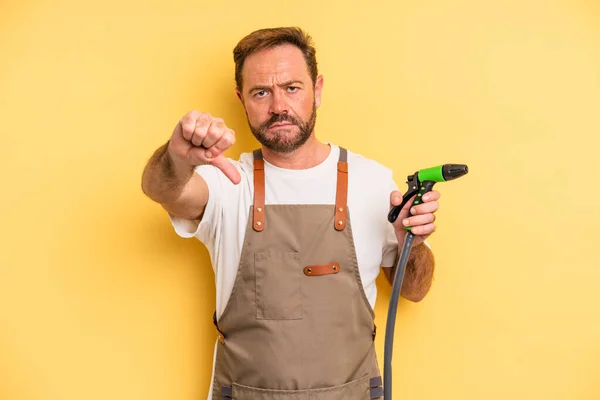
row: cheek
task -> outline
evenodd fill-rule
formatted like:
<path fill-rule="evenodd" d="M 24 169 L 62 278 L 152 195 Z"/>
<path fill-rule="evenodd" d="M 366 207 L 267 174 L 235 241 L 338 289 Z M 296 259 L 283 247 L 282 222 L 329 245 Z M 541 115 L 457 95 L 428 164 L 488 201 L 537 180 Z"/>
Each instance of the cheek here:
<path fill-rule="evenodd" d="M 313 97 L 311 96 L 304 96 L 298 103 L 299 108 L 298 112 L 299 110 L 305 118 L 310 116 L 312 112 L 313 104 Z"/>
<path fill-rule="evenodd" d="M 268 119 L 268 115 L 267 108 L 259 104 L 249 104 L 246 108 L 246 112 L 248 116 L 249 121 L 253 124 L 258 124 Z"/>

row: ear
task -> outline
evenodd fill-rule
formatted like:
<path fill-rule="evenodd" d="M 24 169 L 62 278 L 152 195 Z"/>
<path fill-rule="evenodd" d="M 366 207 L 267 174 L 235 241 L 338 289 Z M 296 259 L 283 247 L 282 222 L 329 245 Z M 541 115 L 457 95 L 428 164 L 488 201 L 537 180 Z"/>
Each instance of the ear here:
<path fill-rule="evenodd" d="M 321 99 L 323 86 L 323 76 L 319 75 L 317 78 L 315 85 L 315 103 L 316 107 L 319 107 L 321 103 Z"/>
<path fill-rule="evenodd" d="M 238 98 L 242 103 L 243 105 L 244 103 L 243 97 L 239 89 L 237 88 L 236 87 L 235 91 Z"/>

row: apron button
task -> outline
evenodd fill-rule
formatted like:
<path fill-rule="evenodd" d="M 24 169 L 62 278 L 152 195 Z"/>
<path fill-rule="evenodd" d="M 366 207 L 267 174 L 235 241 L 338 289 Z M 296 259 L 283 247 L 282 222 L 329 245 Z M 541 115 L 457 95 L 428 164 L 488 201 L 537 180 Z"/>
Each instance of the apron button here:
<path fill-rule="evenodd" d="M 343 221 L 338 221 L 338 225 L 340 225 L 340 227 L 343 223 Z"/>
<path fill-rule="evenodd" d="M 261 221 L 257 221 L 256 224 L 257 226 L 261 226 L 262 225 Z"/>
<path fill-rule="evenodd" d="M 307 271 L 308 274 L 311 274 L 312 273 L 312 269 L 310 268 L 308 268 Z"/>
<path fill-rule="evenodd" d="M 259 206 L 257 209 L 258 212 L 261 212 L 262 210 L 261 206 L 260 208 Z"/>
<path fill-rule="evenodd" d="M 339 210 L 339 212 L 343 212 L 343 208 L 341 207 L 337 210 Z"/>

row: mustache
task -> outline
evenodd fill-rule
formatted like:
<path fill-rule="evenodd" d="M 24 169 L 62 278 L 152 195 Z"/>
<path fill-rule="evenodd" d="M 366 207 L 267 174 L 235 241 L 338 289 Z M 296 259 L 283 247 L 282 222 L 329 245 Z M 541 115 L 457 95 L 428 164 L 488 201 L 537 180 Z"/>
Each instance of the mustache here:
<path fill-rule="evenodd" d="M 292 116 L 285 114 L 275 114 L 260 126 L 263 130 L 268 128 L 272 125 L 276 123 L 286 122 L 291 123 L 295 125 L 300 126 L 300 122 L 295 118 Z"/>

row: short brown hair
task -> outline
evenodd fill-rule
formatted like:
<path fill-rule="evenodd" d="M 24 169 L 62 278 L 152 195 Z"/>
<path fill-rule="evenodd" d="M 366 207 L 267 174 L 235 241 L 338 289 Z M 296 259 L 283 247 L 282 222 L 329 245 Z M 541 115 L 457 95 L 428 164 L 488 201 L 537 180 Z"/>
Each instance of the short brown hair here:
<path fill-rule="evenodd" d="M 280 27 L 278 28 L 268 28 L 255 31 L 243 38 L 236 46 L 233 51 L 235 66 L 235 79 L 238 90 L 242 89 L 242 70 L 246 58 L 253 53 L 285 44 L 292 44 L 300 49 L 307 64 L 308 70 L 314 86 L 318 73 L 316 57 L 316 51 L 311 37 L 301 29 L 297 27 Z"/>

